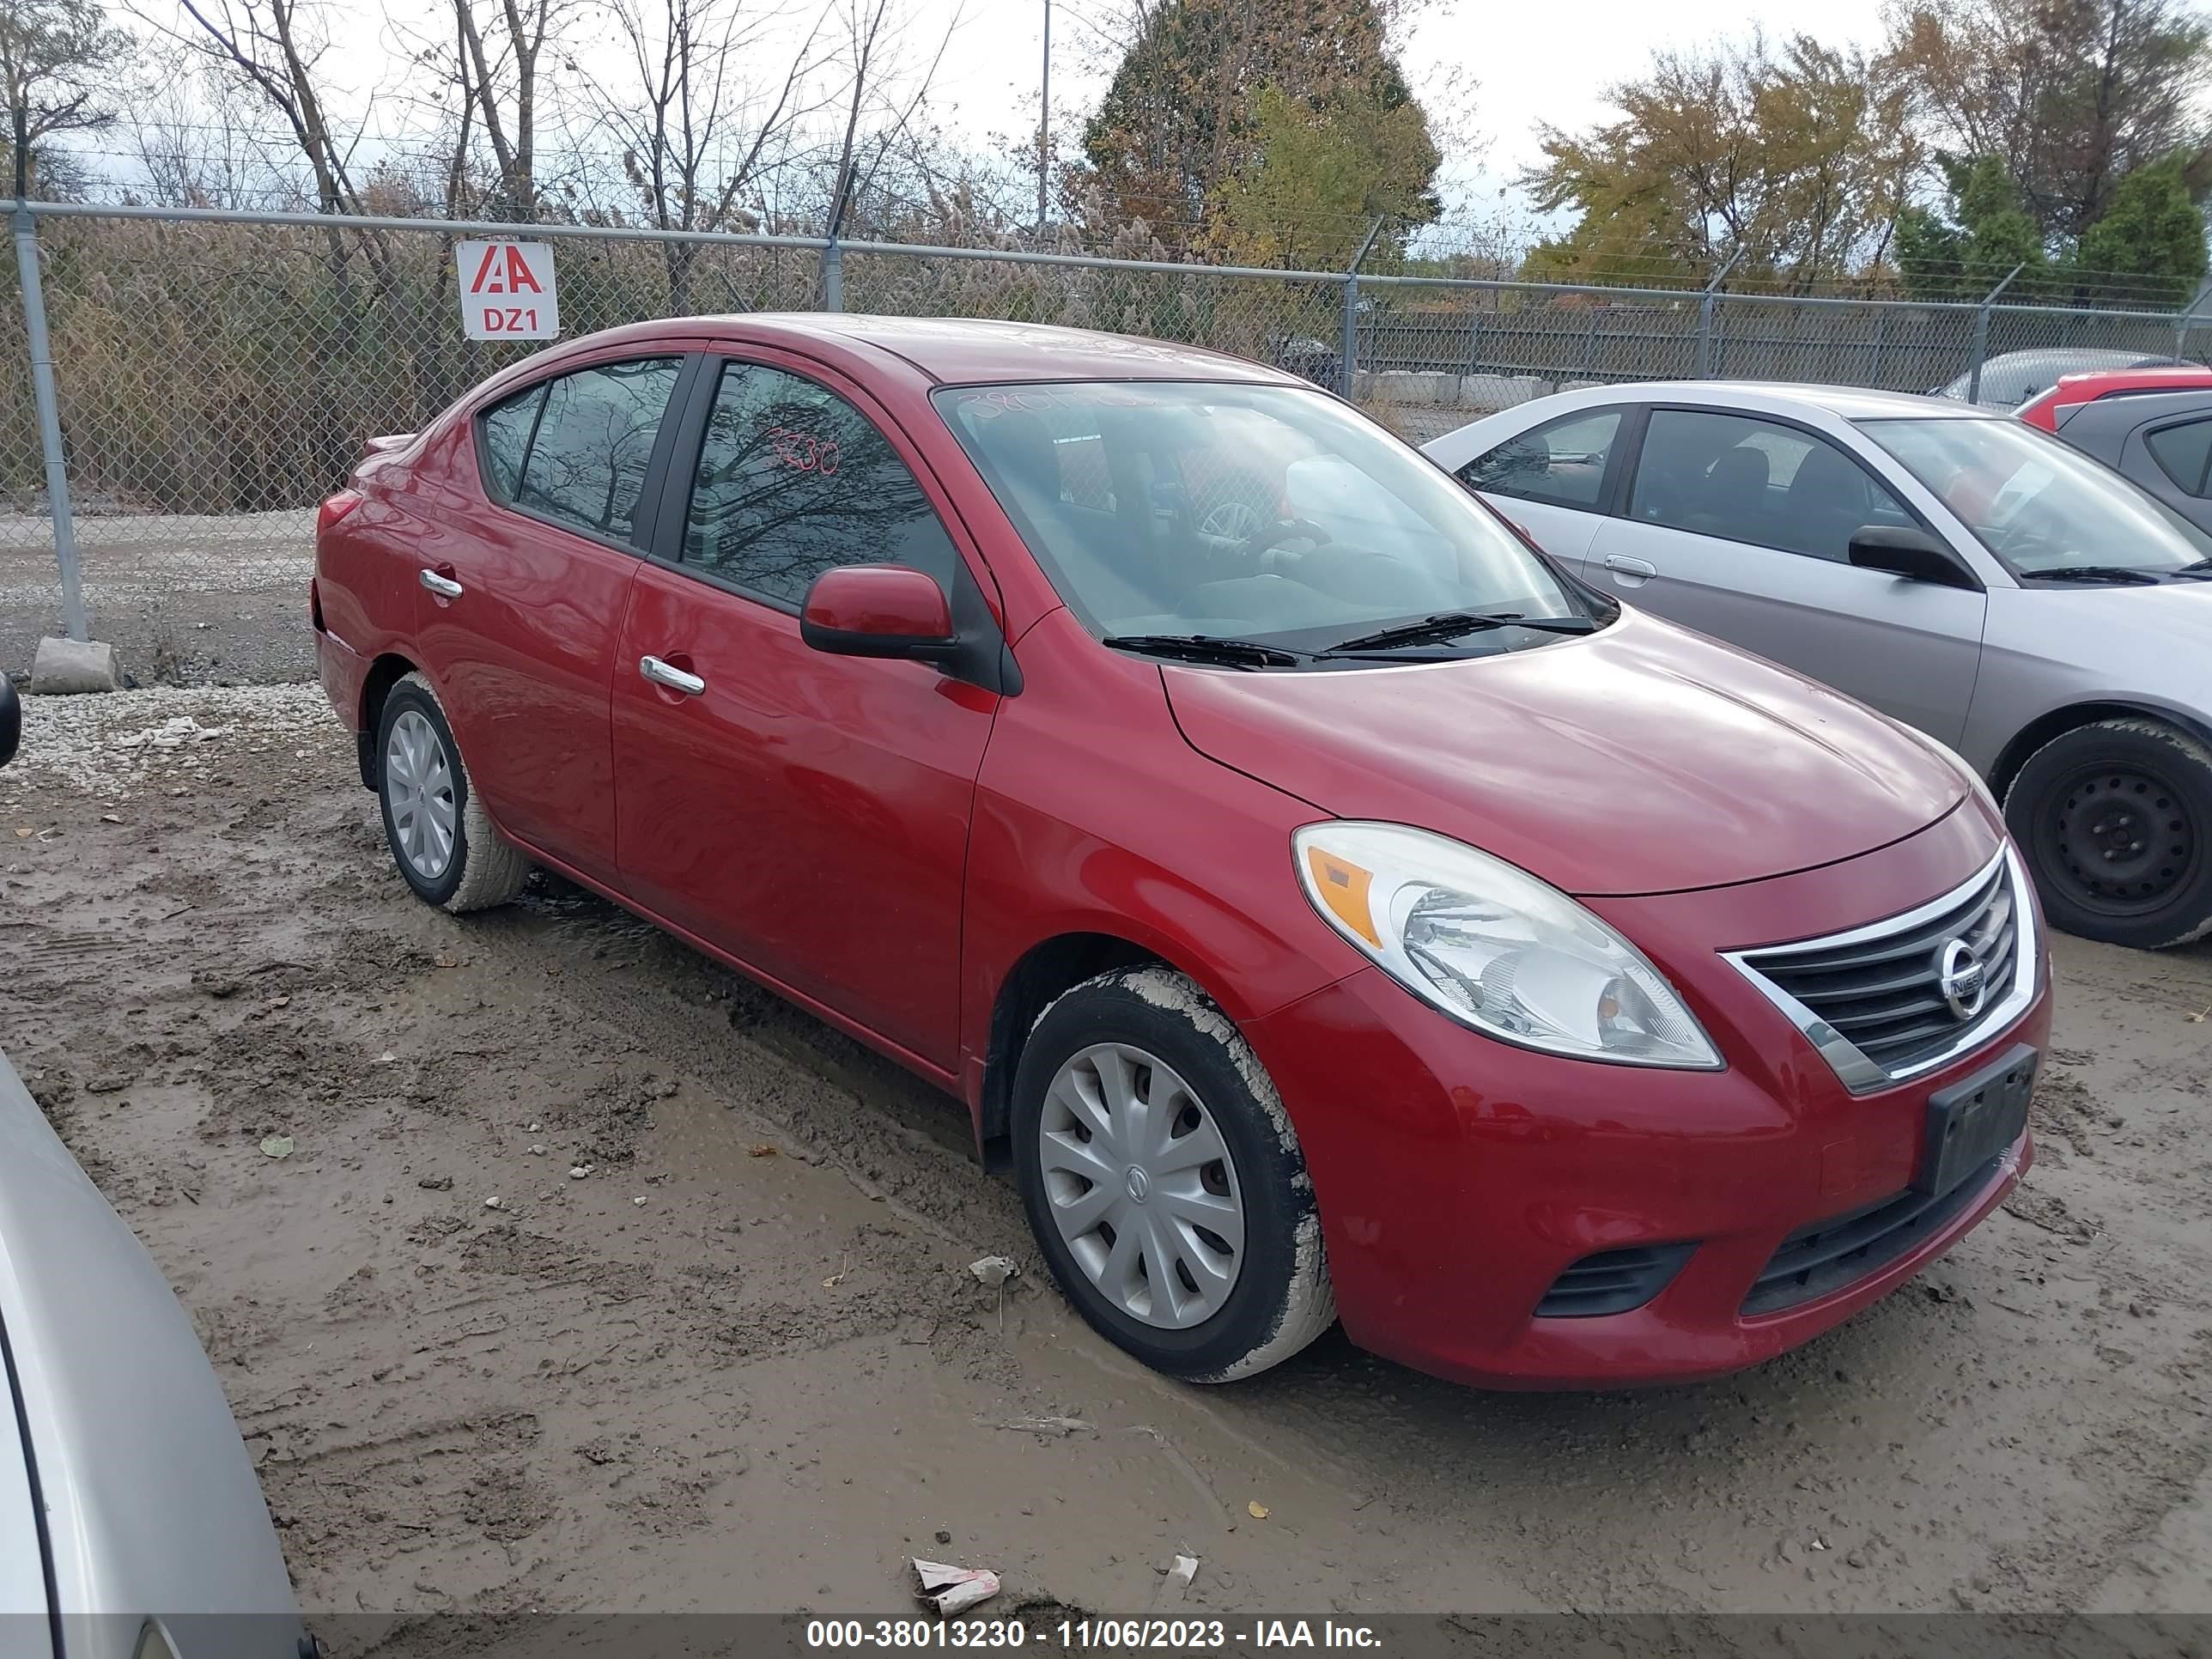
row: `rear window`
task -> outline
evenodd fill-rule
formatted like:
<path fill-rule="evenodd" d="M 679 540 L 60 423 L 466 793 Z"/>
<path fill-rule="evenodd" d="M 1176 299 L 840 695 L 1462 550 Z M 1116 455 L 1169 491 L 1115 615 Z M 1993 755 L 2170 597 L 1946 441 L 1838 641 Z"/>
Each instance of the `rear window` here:
<path fill-rule="evenodd" d="M 680 370 L 681 359 L 666 357 L 596 366 L 552 380 L 495 406 L 480 419 L 487 485 L 495 495 L 514 506 L 604 538 L 635 544 L 641 539 L 640 509 L 646 474 L 660 424 Z"/>

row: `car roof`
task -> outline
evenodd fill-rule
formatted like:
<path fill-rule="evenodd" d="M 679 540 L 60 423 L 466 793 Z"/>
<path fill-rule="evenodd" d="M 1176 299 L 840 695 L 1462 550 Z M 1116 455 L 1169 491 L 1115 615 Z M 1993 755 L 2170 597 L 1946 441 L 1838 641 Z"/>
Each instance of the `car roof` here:
<path fill-rule="evenodd" d="M 1823 412 L 1850 420 L 1880 418 L 1993 418 L 1990 410 L 1936 396 L 1821 384 L 1750 380 L 1688 380 L 1644 382 L 1581 393 L 1585 401 L 1691 402 L 1740 405 L 1774 412 Z"/>
<path fill-rule="evenodd" d="M 2197 386 L 2162 392 L 2127 392 L 2126 395 L 2108 397 L 2081 404 L 2065 428 L 2070 432 L 2078 422 L 2130 428 L 2153 421 L 2212 409 L 2212 373 L 2205 373 Z"/>
<path fill-rule="evenodd" d="M 2084 372 L 2063 375 L 2039 400 L 2067 403 L 2089 400 L 2122 392 L 2155 392 L 2163 388 L 2185 389 L 2212 386 L 2212 369 L 2193 364 L 2166 364 Z"/>
<path fill-rule="evenodd" d="M 936 385 L 1108 380 L 1180 380 L 1309 385 L 1286 372 L 1230 354 L 1166 342 L 1076 328 L 992 319 L 811 313 L 758 313 L 677 318 L 611 330 L 584 338 L 595 343 L 647 343 L 703 333 L 722 339 L 781 346 L 854 367 L 865 358 L 881 367 L 884 355 L 899 360 Z"/>

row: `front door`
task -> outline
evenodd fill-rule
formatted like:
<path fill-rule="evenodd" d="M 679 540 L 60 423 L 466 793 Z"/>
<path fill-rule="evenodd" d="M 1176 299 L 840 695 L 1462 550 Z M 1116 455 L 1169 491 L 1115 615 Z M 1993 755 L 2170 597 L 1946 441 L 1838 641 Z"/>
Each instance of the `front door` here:
<path fill-rule="evenodd" d="M 1799 671 L 1953 744 L 1959 741 L 1979 669 L 1985 594 L 1856 568 L 1847 562 L 1850 537 L 1863 525 L 1917 526 L 1918 521 L 1884 484 L 1823 435 L 1790 423 L 1710 410 L 1659 408 L 1651 411 L 1622 517 L 1604 521 L 1589 548 L 1591 580 L 1632 603 Z"/>
<path fill-rule="evenodd" d="M 621 881 L 636 899 L 769 976 L 948 1072 L 957 1061 L 957 969 L 966 847 L 974 790 L 999 696 L 915 662 L 829 656 L 801 641 L 798 611 L 812 579 L 834 565 L 892 562 L 923 569 L 946 586 L 956 616 L 969 612 L 955 586 L 976 582 L 914 459 L 843 393 L 793 369 L 732 361 L 720 364 L 699 434 L 679 451 L 689 499 L 679 538 L 635 578 L 622 637 L 612 704 Z"/>
<path fill-rule="evenodd" d="M 1574 411 L 1522 432 L 1466 463 L 1455 475 L 1522 530 L 1541 549 L 1577 574 L 1586 574 L 1585 556 L 1601 525 L 1624 437 L 1628 412 L 1620 406 Z"/>

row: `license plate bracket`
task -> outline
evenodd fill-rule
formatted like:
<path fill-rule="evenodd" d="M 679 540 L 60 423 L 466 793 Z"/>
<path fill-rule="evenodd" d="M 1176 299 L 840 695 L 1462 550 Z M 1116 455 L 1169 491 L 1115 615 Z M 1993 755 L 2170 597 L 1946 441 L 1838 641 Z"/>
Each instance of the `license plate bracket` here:
<path fill-rule="evenodd" d="M 2020 1043 L 1991 1064 L 1959 1083 L 1931 1094 L 1927 1107 L 1923 1145 L 1913 1190 L 1940 1197 L 2015 1141 L 2026 1127 L 2040 1059 L 2036 1048 Z"/>

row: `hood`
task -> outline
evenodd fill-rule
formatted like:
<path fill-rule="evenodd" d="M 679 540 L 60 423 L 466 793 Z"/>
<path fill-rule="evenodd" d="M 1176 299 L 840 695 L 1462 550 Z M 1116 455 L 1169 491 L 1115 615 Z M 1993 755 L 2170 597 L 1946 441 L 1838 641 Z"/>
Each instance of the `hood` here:
<path fill-rule="evenodd" d="M 1165 665 L 1162 673 L 1179 726 L 1198 751 L 1341 817 L 1406 823 L 1465 841 L 1577 896 L 1626 896 L 1725 885 L 1777 876 L 1864 854 L 1918 831 L 1954 809 L 1972 787 L 1957 768 L 1875 713 L 1783 669 L 1632 609 L 1600 634 L 1449 664 L 1292 673 L 1249 673 Z"/>
<path fill-rule="evenodd" d="M 1990 589 L 1990 644 L 2021 644 L 2063 660 L 2108 664 L 2113 668 L 2172 678 L 2177 693 L 2192 685 L 2200 693 L 2212 684 L 2212 580 L 2184 580 L 2148 586 L 2058 586 Z"/>

